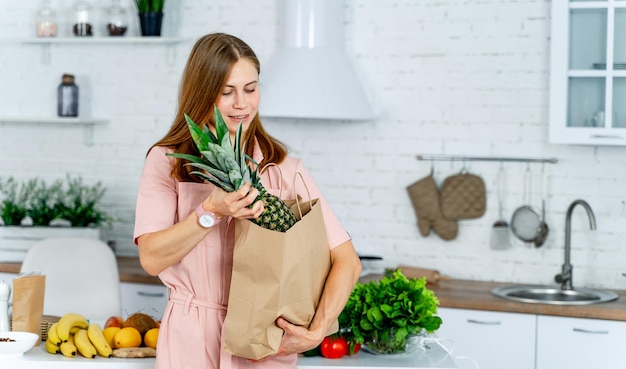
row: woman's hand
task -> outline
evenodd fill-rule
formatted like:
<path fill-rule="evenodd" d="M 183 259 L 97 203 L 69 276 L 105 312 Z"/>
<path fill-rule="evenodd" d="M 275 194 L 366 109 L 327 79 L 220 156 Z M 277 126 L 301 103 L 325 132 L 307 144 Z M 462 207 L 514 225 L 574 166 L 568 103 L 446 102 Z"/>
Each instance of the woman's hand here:
<path fill-rule="evenodd" d="M 284 334 L 281 340 L 280 345 L 276 354 L 265 357 L 259 360 L 249 360 L 254 362 L 258 361 L 261 362 L 266 361 L 276 356 L 286 356 L 303 352 L 314 348 L 318 346 L 324 338 L 323 334 L 311 331 L 301 326 L 294 325 L 282 318 L 279 318 L 275 321 L 277 326 L 284 330 Z"/>
<path fill-rule="evenodd" d="M 215 213 L 218 218 L 224 216 L 230 216 L 234 218 L 258 218 L 262 213 L 264 209 L 263 202 L 259 200 L 250 207 L 250 206 L 259 195 L 259 191 L 246 182 L 240 189 L 234 192 L 228 192 L 216 187 L 202 204 L 204 208 Z"/>

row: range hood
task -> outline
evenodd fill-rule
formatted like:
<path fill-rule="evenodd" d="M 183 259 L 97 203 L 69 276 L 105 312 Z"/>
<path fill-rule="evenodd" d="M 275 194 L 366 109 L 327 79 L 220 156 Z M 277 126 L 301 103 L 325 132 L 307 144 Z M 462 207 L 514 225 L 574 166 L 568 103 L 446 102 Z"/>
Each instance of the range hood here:
<path fill-rule="evenodd" d="M 262 66 L 260 76 L 261 96 L 260 115 L 268 117 L 351 120 L 369 120 L 374 118 L 374 113 L 355 71 L 344 50 L 344 0 L 283 0 L 282 5 L 282 25 L 281 42 L 272 58 Z"/>

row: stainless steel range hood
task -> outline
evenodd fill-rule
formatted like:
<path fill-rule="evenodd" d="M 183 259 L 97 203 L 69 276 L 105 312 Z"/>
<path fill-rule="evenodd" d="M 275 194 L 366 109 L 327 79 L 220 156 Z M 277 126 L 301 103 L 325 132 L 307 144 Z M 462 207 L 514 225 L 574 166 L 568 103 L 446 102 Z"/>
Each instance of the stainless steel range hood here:
<path fill-rule="evenodd" d="M 369 120 L 374 118 L 373 110 L 350 61 L 344 51 L 344 0 L 283 0 L 282 5 L 282 29 L 281 42 L 272 58 L 262 66 L 260 75 L 261 95 L 260 115 L 267 117 L 352 120 Z"/>

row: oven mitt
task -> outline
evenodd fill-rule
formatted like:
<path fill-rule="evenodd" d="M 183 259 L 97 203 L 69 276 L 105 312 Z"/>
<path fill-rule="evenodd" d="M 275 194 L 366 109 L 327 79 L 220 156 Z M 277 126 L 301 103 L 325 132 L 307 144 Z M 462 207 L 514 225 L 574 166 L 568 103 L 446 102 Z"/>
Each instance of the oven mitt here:
<path fill-rule="evenodd" d="M 473 219 L 481 217 L 485 213 L 486 207 L 486 194 L 484 181 L 479 176 L 467 173 L 462 173 L 447 177 L 443 182 L 441 188 L 441 210 L 443 217 L 450 220 L 469 219 Z"/>
<path fill-rule="evenodd" d="M 443 240 L 451 240 L 455 238 L 458 232 L 458 222 L 445 219 L 442 215 L 440 209 L 440 195 L 432 174 L 408 186 L 407 190 L 417 217 L 418 228 L 422 236 L 426 237 L 430 232 L 431 227 Z"/>

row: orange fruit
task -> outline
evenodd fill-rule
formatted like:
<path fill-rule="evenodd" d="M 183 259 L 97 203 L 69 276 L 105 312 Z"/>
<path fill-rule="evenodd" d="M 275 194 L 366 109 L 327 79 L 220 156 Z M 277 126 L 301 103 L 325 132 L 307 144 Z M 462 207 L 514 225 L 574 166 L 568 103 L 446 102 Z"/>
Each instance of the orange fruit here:
<path fill-rule="evenodd" d="M 132 327 L 121 328 L 114 336 L 114 343 L 116 348 L 140 347 L 142 342 L 142 338 L 140 332 L 136 329 Z"/>
<path fill-rule="evenodd" d="M 158 339 L 159 329 L 160 328 L 153 328 L 149 330 L 148 330 L 144 336 L 144 344 L 148 347 L 154 348 L 156 349 Z"/>
<path fill-rule="evenodd" d="M 103 334 L 107 342 L 111 348 L 116 348 L 114 339 L 117 332 L 118 332 L 122 329 L 119 327 L 112 326 L 108 327 L 103 330 Z"/>

